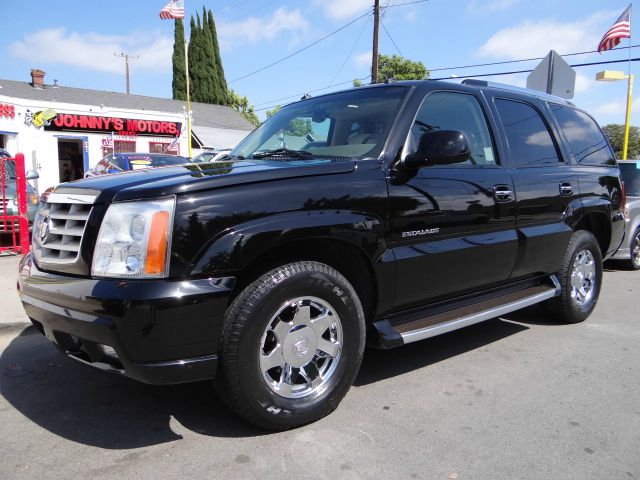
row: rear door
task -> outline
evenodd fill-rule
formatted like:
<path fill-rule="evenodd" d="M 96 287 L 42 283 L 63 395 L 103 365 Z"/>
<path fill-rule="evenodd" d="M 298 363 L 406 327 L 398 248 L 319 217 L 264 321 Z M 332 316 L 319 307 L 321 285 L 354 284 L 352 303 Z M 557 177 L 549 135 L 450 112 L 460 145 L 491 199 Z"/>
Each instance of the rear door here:
<path fill-rule="evenodd" d="M 403 155 L 414 153 L 421 134 L 433 130 L 458 130 L 465 134 L 470 143 L 471 157 L 467 162 L 451 165 L 436 165 L 426 166 L 389 182 L 391 233 L 391 244 L 396 260 L 398 277 L 396 307 L 403 308 L 461 294 L 507 280 L 514 264 L 517 246 L 514 211 L 513 188 L 508 170 L 500 164 L 483 102 L 473 94 L 457 91 L 436 91 L 426 95 L 418 111 L 405 144 Z"/>
<path fill-rule="evenodd" d="M 559 142 L 541 111 L 545 105 L 518 99 L 493 97 L 493 103 L 497 111 L 500 125 L 503 131 L 509 169 L 515 189 L 516 207 L 516 225 L 519 241 L 518 256 L 511 275 L 513 279 L 544 273 L 552 273 L 558 270 L 573 230 L 569 225 L 572 213 L 580 205 L 577 175 L 571 166 L 563 158 Z"/>

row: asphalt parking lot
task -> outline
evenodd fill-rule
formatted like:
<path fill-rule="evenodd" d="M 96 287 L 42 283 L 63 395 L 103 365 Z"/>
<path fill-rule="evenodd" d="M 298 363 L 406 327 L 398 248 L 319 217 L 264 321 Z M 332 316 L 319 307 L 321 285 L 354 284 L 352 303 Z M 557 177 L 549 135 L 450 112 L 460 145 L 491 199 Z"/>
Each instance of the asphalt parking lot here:
<path fill-rule="evenodd" d="M 208 383 L 156 388 L 94 370 L 62 357 L 44 337 L 25 327 L 14 292 L 16 278 L 0 270 L 4 322 L 12 324 L 0 330 L 0 479 L 134 478 L 139 479 L 185 478 L 376 479 L 640 479 L 640 272 L 606 270 L 600 302 L 594 314 L 582 325 L 552 324 L 535 308 L 391 351 L 367 351 L 357 382 L 335 413 L 317 423 L 286 433 L 268 433 L 246 424 L 219 402 Z M 6 265 L 15 259 L 0 259 Z"/>

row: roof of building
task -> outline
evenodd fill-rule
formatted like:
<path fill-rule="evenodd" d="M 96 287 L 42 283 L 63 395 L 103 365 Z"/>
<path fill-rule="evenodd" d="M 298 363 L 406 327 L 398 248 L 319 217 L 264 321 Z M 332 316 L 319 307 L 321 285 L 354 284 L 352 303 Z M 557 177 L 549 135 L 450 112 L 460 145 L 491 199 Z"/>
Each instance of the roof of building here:
<path fill-rule="evenodd" d="M 46 85 L 42 88 L 33 88 L 32 83 L 0 79 L 0 95 L 24 99 L 84 105 L 90 105 L 137 110 L 143 110 L 174 113 L 186 111 L 186 102 L 171 99 L 104 91 L 60 86 L 56 85 Z M 255 127 L 244 118 L 241 114 L 229 107 L 225 106 L 192 102 L 193 122 L 194 126 L 251 131 Z"/>

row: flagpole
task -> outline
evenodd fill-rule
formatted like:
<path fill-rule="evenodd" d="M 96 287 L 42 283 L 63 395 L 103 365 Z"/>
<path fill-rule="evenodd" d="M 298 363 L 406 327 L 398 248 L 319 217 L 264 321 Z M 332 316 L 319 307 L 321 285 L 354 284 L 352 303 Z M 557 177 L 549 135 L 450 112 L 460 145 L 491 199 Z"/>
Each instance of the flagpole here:
<path fill-rule="evenodd" d="M 189 68 L 188 59 L 188 48 L 186 39 L 184 43 L 185 61 L 185 66 L 186 88 L 187 113 L 187 117 L 188 153 L 189 158 L 193 157 L 192 152 L 192 145 L 191 140 L 192 136 L 191 131 L 191 116 L 190 93 Z"/>
<path fill-rule="evenodd" d="M 625 126 L 623 142 L 622 160 L 627 160 L 631 116 L 632 104 L 632 96 L 634 76 L 631 72 L 631 29 L 629 29 L 628 48 L 628 83 L 627 102 L 626 109 Z M 631 14 L 629 17 L 629 25 L 631 22 Z"/>

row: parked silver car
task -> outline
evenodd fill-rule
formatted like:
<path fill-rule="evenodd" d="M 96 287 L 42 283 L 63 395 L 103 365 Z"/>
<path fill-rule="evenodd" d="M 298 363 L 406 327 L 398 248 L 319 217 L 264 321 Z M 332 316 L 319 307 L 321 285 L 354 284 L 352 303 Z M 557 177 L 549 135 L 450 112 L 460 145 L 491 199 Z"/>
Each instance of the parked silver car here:
<path fill-rule="evenodd" d="M 640 160 L 628 160 L 619 162 L 621 177 L 624 182 L 627 198 L 627 203 L 625 213 L 629 220 L 627 226 L 625 238 L 617 253 L 611 258 L 614 260 L 624 260 L 629 267 L 636 270 L 640 269 Z"/>

